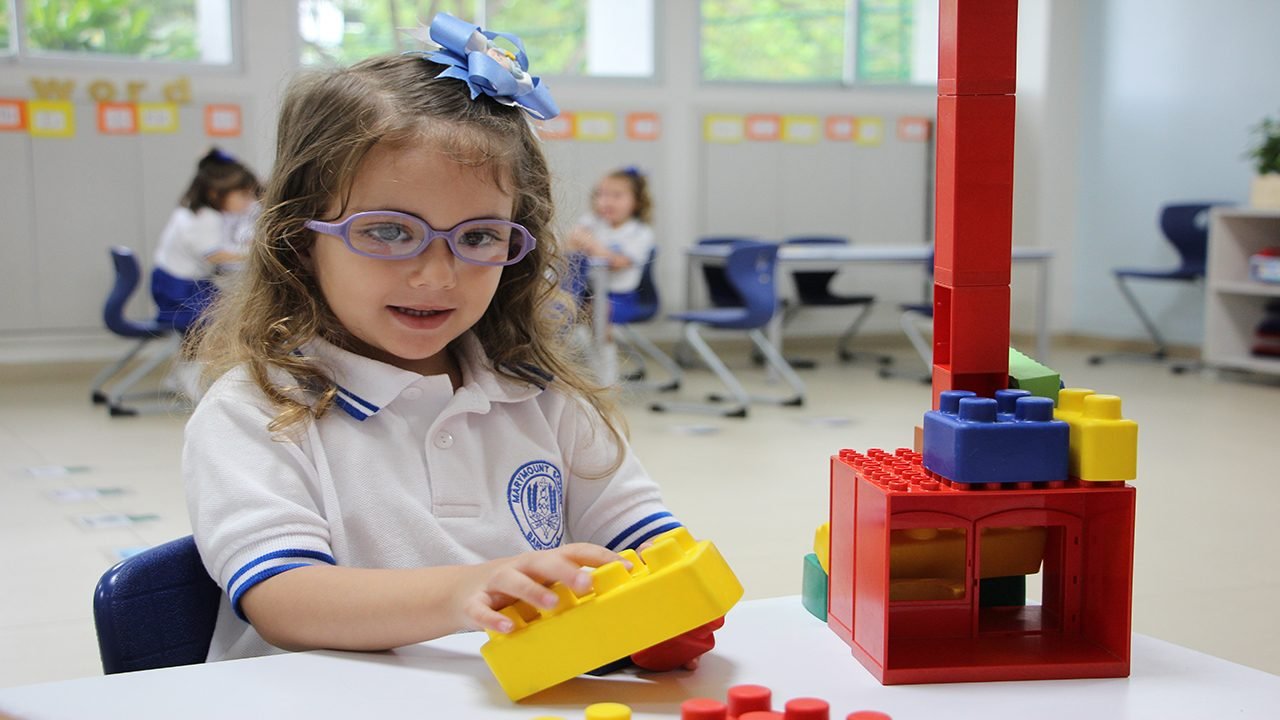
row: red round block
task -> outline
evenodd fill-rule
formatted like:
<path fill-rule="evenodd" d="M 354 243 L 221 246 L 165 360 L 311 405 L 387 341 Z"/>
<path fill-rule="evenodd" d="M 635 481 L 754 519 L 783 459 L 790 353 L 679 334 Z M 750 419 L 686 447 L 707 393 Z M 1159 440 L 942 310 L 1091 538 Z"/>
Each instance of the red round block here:
<path fill-rule="evenodd" d="M 712 699 L 702 698 L 694 698 L 681 703 L 681 720 L 727 720 L 729 710 L 725 704 Z"/>
<path fill-rule="evenodd" d="M 785 716 L 781 713 L 770 711 L 753 711 L 737 716 L 737 720 L 784 720 Z"/>
<path fill-rule="evenodd" d="M 893 720 L 890 716 L 882 712 L 865 710 L 852 713 L 847 716 L 845 720 Z"/>
<path fill-rule="evenodd" d="M 786 703 L 784 716 L 786 720 L 829 720 L 829 704 L 821 699 L 813 698 L 795 698 Z"/>
<path fill-rule="evenodd" d="M 729 716 L 740 716 L 753 711 L 771 711 L 771 690 L 763 686 L 746 684 L 732 687 L 727 692 Z"/>

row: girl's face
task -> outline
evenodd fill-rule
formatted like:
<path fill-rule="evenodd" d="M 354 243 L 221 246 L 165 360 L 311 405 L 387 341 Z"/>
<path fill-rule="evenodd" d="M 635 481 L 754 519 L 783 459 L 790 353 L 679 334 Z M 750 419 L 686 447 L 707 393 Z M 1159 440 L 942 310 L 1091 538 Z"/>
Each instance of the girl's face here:
<path fill-rule="evenodd" d="M 624 178 L 614 177 L 606 177 L 600 182 L 593 196 L 593 206 L 595 214 L 615 227 L 622 224 L 634 216 L 636 208 L 636 199 L 630 182 Z"/>
<path fill-rule="evenodd" d="M 489 306 L 501 277 L 502 267 L 472 265 L 454 258 L 444 238 L 436 238 L 421 254 L 413 258 L 388 260 L 360 256 L 350 251 L 340 237 L 316 233 L 310 257 L 321 290 L 334 315 L 355 340 L 360 354 L 424 375 L 447 373 L 453 366 L 445 347 L 477 323 Z M 360 211 L 393 210 L 417 216 L 434 229 L 447 230 L 464 221 L 483 218 L 512 220 L 514 199 L 495 184 L 486 168 L 471 168 L 457 164 L 428 146 L 394 147 L 378 144 L 365 156 L 356 173 L 346 213 L 333 222 L 340 222 Z M 330 217 L 338 211 L 336 200 L 329 208 Z"/>
<path fill-rule="evenodd" d="M 222 207 L 222 212 L 236 215 L 243 214 L 249 211 L 257 198 L 250 190 L 234 190 L 227 193 L 223 200 Z"/>

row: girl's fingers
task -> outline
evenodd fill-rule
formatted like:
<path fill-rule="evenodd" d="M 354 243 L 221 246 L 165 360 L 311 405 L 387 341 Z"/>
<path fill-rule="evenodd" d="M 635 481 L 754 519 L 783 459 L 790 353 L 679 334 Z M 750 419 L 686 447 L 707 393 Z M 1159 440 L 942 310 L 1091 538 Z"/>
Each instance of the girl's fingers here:
<path fill-rule="evenodd" d="M 558 601 L 556 594 L 522 568 L 508 567 L 497 573 L 491 578 L 485 589 L 489 594 L 500 594 L 508 596 L 514 600 L 521 600 L 535 607 L 548 609 L 554 607 Z"/>
<path fill-rule="evenodd" d="M 513 628 L 513 622 L 501 613 L 485 604 L 479 597 L 467 606 L 466 615 L 476 628 L 483 630 L 490 630 L 503 633 L 510 632 Z"/>

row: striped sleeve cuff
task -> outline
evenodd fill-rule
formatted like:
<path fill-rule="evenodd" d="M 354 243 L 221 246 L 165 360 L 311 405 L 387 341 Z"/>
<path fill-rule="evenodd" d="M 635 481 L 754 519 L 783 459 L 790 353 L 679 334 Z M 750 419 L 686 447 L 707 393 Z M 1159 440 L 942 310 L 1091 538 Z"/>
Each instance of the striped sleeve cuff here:
<path fill-rule="evenodd" d="M 635 549 L 648 540 L 660 534 L 682 526 L 669 511 L 662 511 L 653 513 L 633 523 L 624 529 L 605 545 L 609 549 L 616 552 L 626 549 Z"/>
<path fill-rule="evenodd" d="M 320 564 L 336 565 L 336 561 L 330 554 L 314 550 L 290 548 L 265 553 L 243 564 L 231 577 L 226 586 L 231 605 L 238 618 L 248 622 L 240 606 L 240 601 L 246 591 L 264 580 L 292 569 Z"/>

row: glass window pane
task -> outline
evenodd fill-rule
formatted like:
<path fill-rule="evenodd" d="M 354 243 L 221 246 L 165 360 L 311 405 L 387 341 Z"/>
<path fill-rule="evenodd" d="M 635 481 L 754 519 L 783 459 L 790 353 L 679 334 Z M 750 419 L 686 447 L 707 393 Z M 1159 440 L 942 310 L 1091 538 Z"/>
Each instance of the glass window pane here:
<path fill-rule="evenodd" d="M 587 0 L 487 0 L 487 27 L 520 36 L 531 59 L 531 72 L 538 76 L 559 75 L 582 75 L 586 73 L 587 47 L 586 38 Z"/>
<path fill-rule="evenodd" d="M 144 3 L 127 0 L 31 0 L 25 3 L 24 29 L 28 50 L 32 55 L 53 54 L 104 54 L 147 60 L 180 61 L 225 64 L 231 62 L 230 13 L 228 0 L 154 0 Z"/>
<path fill-rule="evenodd" d="M 729 80 L 839 82 L 843 77 L 846 0 L 702 0 L 701 5 L 701 47 L 703 78 L 709 80 Z"/>
<path fill-rule="evenodd" d="M 903 84 L 910 82 L 912 78 L 913 36 L 913 12 L 914 0 L 859 0 L 858 39 L 856 70 L 856 80 L 860 82 Z"/>
<path fill-rule="evenodd" d="M 420 44 L 403 32 L 428 24 L 436 12 L 445 12 L 468 20 L 475 13 L 475 0 L 299 0 L 299 29 L 301 41 L 301 62 L 306 65 L 330 64 L 349 65 L 374 55 L 420 48 Z"/>
<path fill-rule="evenodd" d="M 0 53 L 6 53 L 10 52 L 10 20 L 8 3 L 0 7 Z"/>

